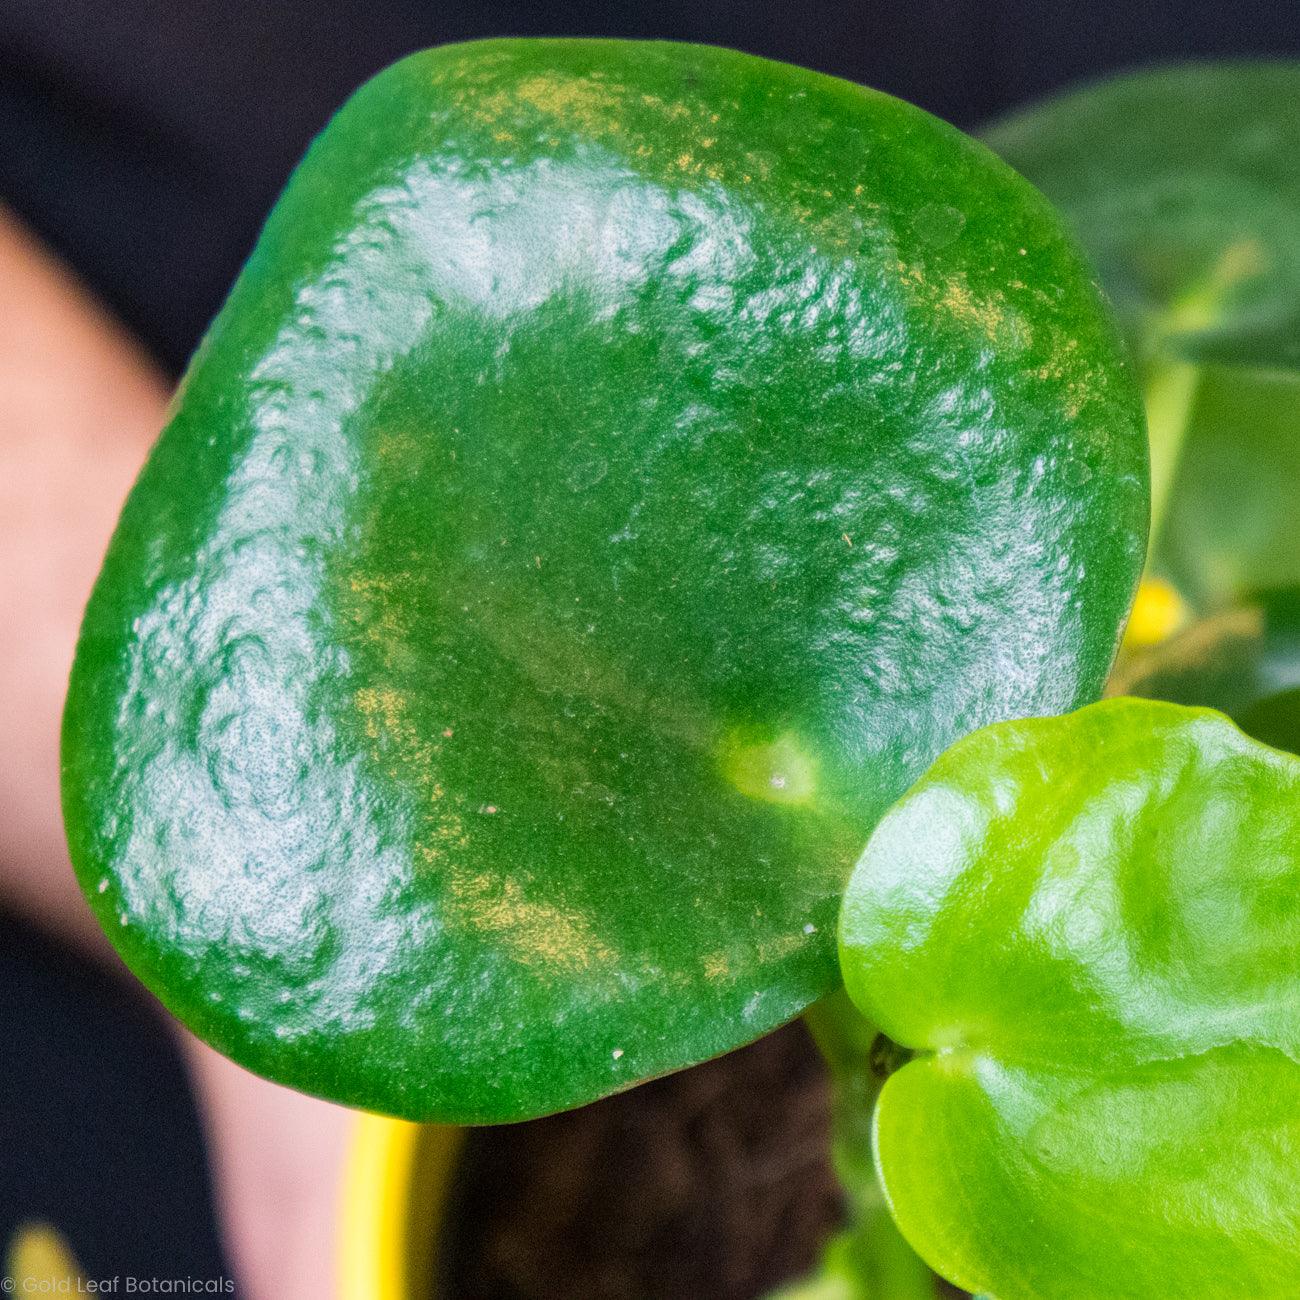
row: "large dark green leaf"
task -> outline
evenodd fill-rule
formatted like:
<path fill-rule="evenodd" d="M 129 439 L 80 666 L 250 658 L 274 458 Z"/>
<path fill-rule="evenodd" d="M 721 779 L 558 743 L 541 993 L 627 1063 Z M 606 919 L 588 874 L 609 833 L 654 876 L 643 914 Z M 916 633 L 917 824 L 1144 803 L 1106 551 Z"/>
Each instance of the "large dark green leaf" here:
<path fill-rule="evenodd" d="M 1044 199 L 982 147 L 908 105 L 847 83 L 718 49 L 610 42 L 498 41 L 415 54 L 362 89 L 308 153 L 189 372 L 175 413 L 128 504 L 86 616 L 65 722 L 65 808 L 72 853 L 88 895 L 129 964 L 200 1034 L 250 1067 L 306 1090 L 411 1117 L 502 1121 L 562 1108 L 732 1048 L 794 1015 L 837 983 L 833 928 L 842 884 L 878 816 L 952 739 L 993 718 L 1067 709 L 1100 692 L 1142 560 L 1147 503 L 1140 404 L 1090 276 Z"/>
<path fill-rule="evenodd" d="M 882 820 L 851 880 L 841 921 L 842 958 L 848 990 L 861 1010 L 914 1056 L 886 1082 L 875 1111 L 876 1160 L 897 1222 L 920 1255 L 957 1284 L 1012 1300 L 1153 1300 L 1178 1294 L 1212 1300 L 1290 1295 L 1300 1270 L 1300 760 L 1249 740 L 1220 713 L 1121 698 L 1064 717 L 993 726 L 953 746 Z"/>
<path fill-rule="evenodd" d="M 1046 192 L 1071 222 L 1097 265 L 1104 285 L 1123 315 L 1144 373 L 1152 442 L 1154 515 L 1152 566 L 1204 609 L 1222 604 L 1249 586 L 1300 582 L 1300 345 L 1300 63 L 1246 62 L 1164 68 L 1125 76 L 1061 96 L 996 124 L 985 136 L 993 147 Z"/>

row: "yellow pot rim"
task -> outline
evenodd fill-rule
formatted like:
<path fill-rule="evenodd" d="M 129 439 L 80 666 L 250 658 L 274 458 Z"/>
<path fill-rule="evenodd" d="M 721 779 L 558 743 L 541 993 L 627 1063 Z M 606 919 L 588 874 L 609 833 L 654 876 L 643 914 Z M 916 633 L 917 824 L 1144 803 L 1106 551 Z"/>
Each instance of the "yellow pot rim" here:
<path fill-rule="evenodd" d="M 337 1254 L 338 1294 L 343 1300 L 425 1300 L 431 1293 L 438 1224 L 444 1215 L 453 1174 L 463 1140 L 463 1131 L 454 1127 L 417 1124 L 363 1112 L 356 1116 L 341 1189 Z"/>

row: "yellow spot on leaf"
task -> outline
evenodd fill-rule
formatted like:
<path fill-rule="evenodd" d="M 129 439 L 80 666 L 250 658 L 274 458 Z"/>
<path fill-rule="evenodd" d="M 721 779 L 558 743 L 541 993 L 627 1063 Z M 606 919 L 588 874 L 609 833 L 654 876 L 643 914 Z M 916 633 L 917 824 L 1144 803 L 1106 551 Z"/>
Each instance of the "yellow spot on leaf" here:
<path fill-rule="evenodd" d="M 520 105 L 525 105 L 549 118 L 562 122 L 587 135 L 600 136 L 620 133 L 624 128 L 619 116 L 620 89 L 590 77 L 573 78 L 541 74 L 522 80 L 509 91 L 504 90 L 474 99 L 473 109 L 480 122 L 493 124 L 516 114 Z"/>
<path fill-rule="evenodd" d="M 547 902 L 529 900 L 518 881 L 481 874 L 468 877 L 452 875 L 448 920 L 480 935 L 492 936 L 512 958 L 523 965 L 559 969 L 571 974 L 615 964 L 618 954 L 600 939 L 590 920 L 580 912 Z"/>
<path fill-rule="evenodd" d="M 1005 321 L 1005 312 L 1001 305 L 993 300 L 977 298 L 963 278 L 953 277 L 947 281 L 938 304 L 955 318 L 979 328 L 992 342 L 997 342 Z"/>

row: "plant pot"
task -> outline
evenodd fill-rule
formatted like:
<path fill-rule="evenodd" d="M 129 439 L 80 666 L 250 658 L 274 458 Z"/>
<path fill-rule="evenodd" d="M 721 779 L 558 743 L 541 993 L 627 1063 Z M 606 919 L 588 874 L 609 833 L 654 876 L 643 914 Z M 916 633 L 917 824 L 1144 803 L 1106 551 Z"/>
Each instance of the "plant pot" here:
<path fill-rule="evenodd" d="M 464 1147 L 464 1130 L 448 1126 L 419 1124 L 363 1113 L 356 1115 L 345 1172 L 339 1215 L 338 1248 L 339 1295 L 350 1300 L 427 1300 L 433 1294 L 440 1223 L 445 1212 L 459 1154 Z"/>
<path fill-rule="evenodd" d="M 808 1272 L 843 1214 L 843 1200 L 829 1162 L 829 1095 L 823 1061 L 799 1022 L 741 1050 L 577 1110 L 527 1123 L 481 1130 L 424 1126 L 367 1115 L 357 1117 L 341 1207 L 340 1256 L 341 1294 L 349 1300 L 432 1300 L 436 1296 L 481 1300 L 504 1295 L 540 1300 L 580 1295 L 612 1300 L 650 1295 L 708 1295 L 716 1300 L 750 1300 Z"/>

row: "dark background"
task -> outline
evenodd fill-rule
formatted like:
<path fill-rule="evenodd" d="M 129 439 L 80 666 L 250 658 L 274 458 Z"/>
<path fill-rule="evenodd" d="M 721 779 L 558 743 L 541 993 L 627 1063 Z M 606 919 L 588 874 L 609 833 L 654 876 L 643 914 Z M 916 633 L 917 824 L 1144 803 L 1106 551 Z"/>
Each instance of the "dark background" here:
<path fill-rule="evenodd" d="M 1120 68 L 1187 57 L 1300 54 L 1300 5 L 1294 0 L 861 0 L 849 4 L 824 0 L 641 0 L 637 3 L 441 3 L 431 0 L 0 0 L 0 197 L 75 269 L 174 376 L 178 373 L 247 254 L 267 211 L 308 141 L 357 83 L 396 58 L 422 46 L 486 35 L 570 34 L 673 38 L 727 45 L 834 73 L 896 93 L 966 128 L 1072 81 Z M 90 1272 L 214 1276 L 220 1270 L 196 1127 L 179 1068 L 161 1031 L 134 993 L 116 987 L 27 930 L 0 920 L 0 1247 L 23 1217 L 58 1223 Z"/>
<path fill-rule="evenodd" d="M 8 203 L 82 275 L 173 374 L 180 370 L 245 257 L 269 207 L 307 143 L 356 84 L 403 54 L 425 46 L 487 35 L 572 34 L 670 38 L 726 45 L 841 75 L 902 96 L 964 128 L 1081 77 L 1152 61 L 1220 54 L 1300 54 L 1300 6 L 1293 0 L 819 0 L 573 0 L 569 3 L 430 0 L 0 0 L 0 200 Z"/>

